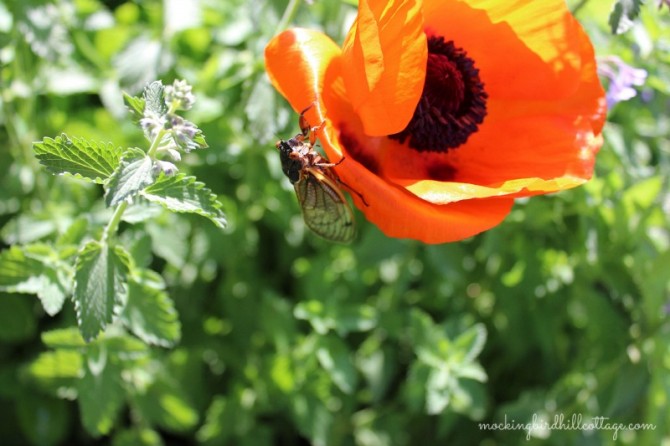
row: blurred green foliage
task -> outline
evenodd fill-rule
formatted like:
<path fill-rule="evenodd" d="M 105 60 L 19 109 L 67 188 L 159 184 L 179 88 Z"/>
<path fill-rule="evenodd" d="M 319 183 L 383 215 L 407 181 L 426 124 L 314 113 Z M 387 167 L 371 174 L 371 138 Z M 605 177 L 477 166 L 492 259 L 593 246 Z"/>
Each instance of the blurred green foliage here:
<path fill-rule="evenodd" d="M 114 324 L 94 342 L 84 343 L 78 332 L 73 304 L 69 299 L 56 316 L 49 316 L 33 295 L 0 293 L 0 436 L 3 444 L 222 445 L 312 444 L 316 445 L 505 444 L 551 445 L 666 444 L 670 441 L 670 194 L 668 184 L 670 162 L 670 12 L 648 1 L 634 26 L 623 35 L 610 35 L 610 1 L 573 2 L 600 55 L 615 54 L 650 74 L 639 96 L 612 108 L 594 179 L 583 187 L 551 196 L 520 201 L 506 221 L 495 229 L 461 243 L 433 246 L 387 238 L 358 214 L 360 238 L 350 246 L 331 245 L 306 231 L 291 186 L 282 174 L 273 140 L 297 133 L 297 117 L 266 81 L 262 56 L 264 45 L 281 27 L 286 1 L 85 0 L 11 1 L 0 4 L 0 233 L 4 247 L 67 238 L 83 220 L 101 228 L 109 218 L 98 187 L 44 172 L 31 150 L 33 141 L 63 133 L 125 147 L 143 144 L 143 134 L 129 121 L 120 91 L 136 94 L 151 80 L 184 78 L 192 85 L 198 102 L 187 118 L 200 126 L 211 147 L 186 156 L 180 168 L 205 182 L 222 200 L 230 225 L 225 231 L 198 217 L 159 212 L 151 219 L 122 225 L 120 237 L 138 263 L 159 272 L 178 313 L 182 338 L 174 348 L 153 347 Z M 609 418 L 609 423 L 654 423 L 650 430 L 603 430 L 536 430 L 526 442 L 526 431 L 515 429 L 483 430 L 479 423 L 550 421 L 557 415 Z M 352 4 L 327 0 L 298 5 L 290 24 L 319 28 L 340 42 L 356 10 Z"/>

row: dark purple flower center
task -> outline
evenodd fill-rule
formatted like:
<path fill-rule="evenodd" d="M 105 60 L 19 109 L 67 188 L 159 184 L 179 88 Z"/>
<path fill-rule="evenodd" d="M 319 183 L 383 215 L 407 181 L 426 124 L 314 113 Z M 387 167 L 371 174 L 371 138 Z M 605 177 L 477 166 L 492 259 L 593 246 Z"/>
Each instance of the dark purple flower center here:
<path fill-rule="evenodd" d="M 403 143 L 407 140 L 410 147 L 419 151 L 436 151 L 445 152 L 464 144 L 472 133 L 476 132 L 486 116 L 486 101 L 488 96 L 479 77 L 479 71 L 463 49 L 456 47 L 451 40 L 446 43 L 443 36 L 428 35 L 428 58 L 425 83 L 422 95 L 412 118 L 404 130 L 388 137 Z"/>

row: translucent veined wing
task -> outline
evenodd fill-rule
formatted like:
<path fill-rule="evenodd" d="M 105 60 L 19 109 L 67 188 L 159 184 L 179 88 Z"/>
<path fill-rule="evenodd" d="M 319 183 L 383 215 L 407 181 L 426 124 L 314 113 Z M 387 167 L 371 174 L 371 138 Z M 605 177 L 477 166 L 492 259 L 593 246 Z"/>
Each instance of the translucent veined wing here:
<path fill-rule="evenodd" d="M 308 227 L 318 235 L 329 240 L 342 243 L 349 243 L 355 238 L 354 214 L 337 184 L 318 167 L 313 167 L 305 169 L 301 179 L 294 184 L 295 190 L 302 209 L 304 221 Z"/>

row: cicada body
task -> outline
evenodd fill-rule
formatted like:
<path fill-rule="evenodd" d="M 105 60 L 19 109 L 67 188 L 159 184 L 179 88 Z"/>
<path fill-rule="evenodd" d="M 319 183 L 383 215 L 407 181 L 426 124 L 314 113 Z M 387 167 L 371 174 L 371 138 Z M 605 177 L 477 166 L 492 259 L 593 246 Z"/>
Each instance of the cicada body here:
<path fill-rule="evenodd" d="M 350 243 L 355 236 L 354 214 L 339 185 L 339 180 L 332 167 L 337 165 L 329 162 L 314 150 L 315 137 L 303 116 L 303 112 L 300 118 L 301 133 L 288 140 L 279 140 L 276 145 L 279 151 L 283 171 L 293 185 L 307 226 L 318 235 L 328 240 L 343 243 Z"/>

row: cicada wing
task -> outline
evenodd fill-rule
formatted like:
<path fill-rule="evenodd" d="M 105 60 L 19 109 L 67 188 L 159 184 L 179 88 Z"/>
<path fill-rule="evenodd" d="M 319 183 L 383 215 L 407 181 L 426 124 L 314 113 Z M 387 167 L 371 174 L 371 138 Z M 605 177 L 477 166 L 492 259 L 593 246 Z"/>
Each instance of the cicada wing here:
<path fill-rule="evenodd" d="M 355 226 L 353 212 L 337 184 L 318 169 L 310 168 L 300 181 L 294 184 L 295 190 L 302 209 L 304 220 L 307 226 L 318 235 L 329 240 L 344 243 L 351 242 L 355 236 Z"/>

